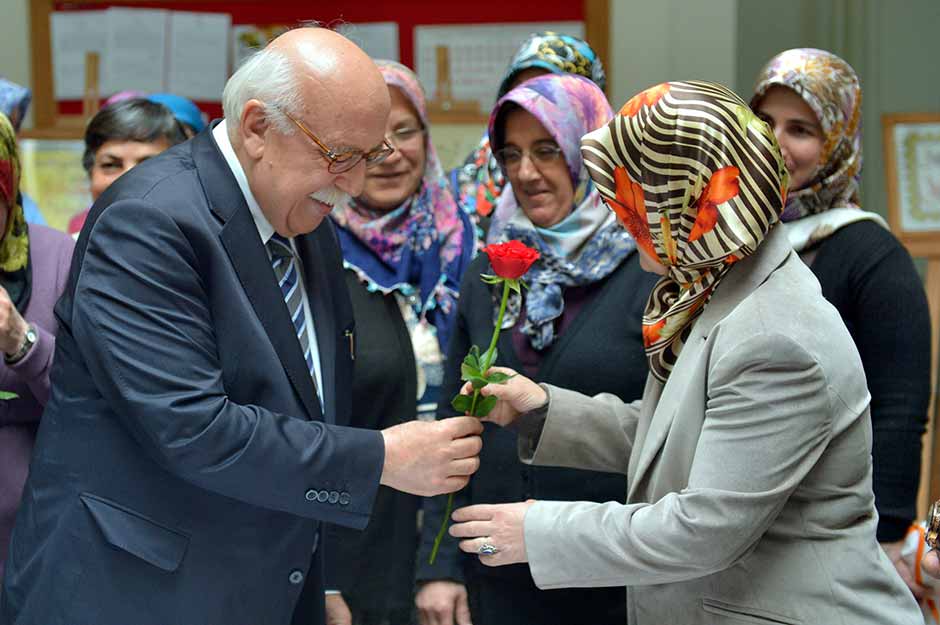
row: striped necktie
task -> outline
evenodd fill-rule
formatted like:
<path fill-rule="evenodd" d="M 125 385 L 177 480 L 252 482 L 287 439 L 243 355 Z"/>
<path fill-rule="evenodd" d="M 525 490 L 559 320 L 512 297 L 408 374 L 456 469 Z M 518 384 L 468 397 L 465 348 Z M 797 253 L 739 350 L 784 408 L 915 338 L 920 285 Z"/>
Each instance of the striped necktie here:
<path fill-rule="evenodd" d="M 271 257 L 272 266 L 283 297 L 288 309 L 308 370 L 316 388 L 316 380 L 313 361 L 308 333 L 308 326 L 304 311 L 302 291 L 299 283 L 300 279 L 299 268 L 289 241 L 275 232 L 267 244 Z"/>

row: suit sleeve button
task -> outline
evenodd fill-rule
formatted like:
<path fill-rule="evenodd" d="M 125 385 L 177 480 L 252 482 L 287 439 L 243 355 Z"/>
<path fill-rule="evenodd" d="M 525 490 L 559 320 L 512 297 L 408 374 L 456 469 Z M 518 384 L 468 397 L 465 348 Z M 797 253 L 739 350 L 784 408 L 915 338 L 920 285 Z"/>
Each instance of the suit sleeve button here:
<path fill-rule="evenodd" d="M 339 500 L 340 496 L 339 492 L 335 491 L 330 491 L 329 494 L 328 503 L 332 504 L 336 504 Z"/>
<path fill-rule="evenodd" d="M 316 498 L 319 503 L 324 503 L 328 501 L 329 495 L 328 491 L 324 490 L 317 491 Z"/>
<path fill-rule="evenodd" d="M 305 495 L 305 499 L 308 501 L 312 502 L 316 500 L 317 496 L 317 491 L 312 489 L 306 491 Z"/>
<path fill-rule="evenodd" d="M 351 498 L 348 492 L 343 491 L 339 496 L 338 501 L 340 505 L 345 506 L 350 503 Z"/>
<path fill-rule="evenodd" d="M 295 585 L 299 584 L 303 581 L 304 577 L 303 572 L 299 570 L 295 570 L 290 573 L 288 580 L 291 584 Z"/>

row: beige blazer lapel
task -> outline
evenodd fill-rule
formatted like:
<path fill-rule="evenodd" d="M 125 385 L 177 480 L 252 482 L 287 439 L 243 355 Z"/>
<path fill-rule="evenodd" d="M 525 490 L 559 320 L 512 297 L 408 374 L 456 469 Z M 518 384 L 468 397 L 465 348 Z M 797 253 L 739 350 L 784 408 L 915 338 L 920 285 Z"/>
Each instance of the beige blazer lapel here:
<path fill-rule="evenodd" d="M 774 227 L 754 254 L 735 265 L 722 280 L 701 315 L 695 322 L 670 376 L 663 387 L 651 376 L 644 394 L 644 404 L 654 401 L 655 407 L 645 432 L 643 421 L 638 425 L 637 440 L 638 447 L 632 455 L 628 467 L 628 502 L 632 501 L 668 436 L 690 381 L 706 374 L 700 364 L 709 334 L 714 326 L 725 317 L 748 295 L 767 279 L 773 271 L 794 254 L 784 231 L 779 227 Z M 656 391 L 661 391 L 657 402 Z"/>

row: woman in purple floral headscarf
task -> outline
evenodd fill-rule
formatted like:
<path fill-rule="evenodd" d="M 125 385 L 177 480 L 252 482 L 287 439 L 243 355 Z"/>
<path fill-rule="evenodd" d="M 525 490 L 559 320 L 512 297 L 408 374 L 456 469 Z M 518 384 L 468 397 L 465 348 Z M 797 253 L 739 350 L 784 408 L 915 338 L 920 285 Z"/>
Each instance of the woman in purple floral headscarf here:
<path fill-rule="evenodd" d="M 541 74 L 560 74 L 567 73 L 583 76 L 592 80 L 603 92 L 606 84 L 606 76 L 600 59 L 587 42 L 574 36 L 547 31 L 530 35 L 521 45 L 513 57 L 501 81 L 496 99 L 503 97 L 509 90 L 528 79 Z M 453 170 L 449 176 L 457 194 L 458 203 L 476 223 L 490 215 L 505 184 L 505 180 L 491 149 L 489 136 L 485 134 L 480 143 L 466 159 L 463 165 Z"/>
<path fill-rule="evenodd" d="M 816 275 L 826 299 L 836 307 L 851 332 L 862 359 L 870 392 L 873 433 L 873 485 L 879 517 L 877 537 L 916 596 L 925 592 L 900 554 L 904 536 L 915 517 L 921 457 L 921 436 L 924 432 L 930 392 L 930 327 L 926 296 L 909 254 L 888 229 L 882 216 L 862 210 L 858 189 L 862 160 L 861 106 L 862 94 L 858 77 L 849 64 L 831 52 L 803 47 L 782 52 L 769 61 L 758 77 L 751 107 L 774 129 L 791 178 L 785 211 L 781 217 L 792 245 Z"/>
<path fill-rule="evenodd" d="M 463 274 L 475 251 L 473 228 L 467 216 L 459 210 L 442 171 L 428 131 L 424 90 L 411 70 L 396 62 L 376 61 L 387 83 L 392 104 L 385 135 L 396 151 L 380 165 L 368 170 L 363 193 L 335 210 L 331 216 L 339 235 L 356 326 L 352 421 L 348 425 L 378 429 L 418 418 L 434 418 L 446 350 L 456 314 L 458 288 Z M 326 556 L 327 588 L 341 592 L 327 596 L 328 612 L 348 616 L 348 609 L 357 625 L 410 625 L 413 604 L 417 514 L 420 498 L 380 486 L 370 523 L 363 532 L 332 526 Z"/>
<path fill-rule="evenodd" d="M 581 159 L 580 140 L 583 135 L 607 124 L 613 114 L 601 89 L 589 79 L 567 73 L 537 76 L 513 88 L 499 100 L 490 118 L 489 136 L 507 183 L 493 211 L 487 241 L 521 240 L 541 254 L 524 278 L 528 287 L 523 296 L 512 295 L 505 317 L 495 364 L 515 368 L 541 382 L 555 381 L 588 393 L 609 390 L 628 402 L 641 396 L 647 374 L 641 331 L 642 311 L 656 277 L 641 271 L 633 240 L 604 204 Z M 535 623 L 570 625 L 625 622 L 625 594 L 622 588 L 539 591 L 525 565 L 494 570 L 459 552 L 455 539 L 446 536 L 433 566 L 427 556 L 444 513 L 441 498 L 426 502 L 418 576 L 423 583 L 416 600 L 422 625 L 444 621 L 469 609 L 473 623 L 492 625 Z M 622 476 L 523 465 L 518 459 L 516 434 L 503 428 L 486 428 L 480 468 L 466 489 L 456 495 L 456 506 L 536 499 L 623 501 L 626 488 Z M 461 386 L 458 358 L 473 344 L 487 345 L 499 307 L 495 292 L 476 276 L 492 272 L 484 255 L 472 264 L 461 288 L 460 303 L 442 394 L 451 397 Z M 455 414 L 450 406 L 439 407 L 439 419 Z"/>

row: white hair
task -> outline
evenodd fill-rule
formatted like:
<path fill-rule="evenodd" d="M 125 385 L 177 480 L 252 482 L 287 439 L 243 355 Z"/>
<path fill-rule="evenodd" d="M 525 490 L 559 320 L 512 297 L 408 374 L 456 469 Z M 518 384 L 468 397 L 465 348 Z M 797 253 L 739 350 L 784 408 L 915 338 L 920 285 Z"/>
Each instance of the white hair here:
<path fill-rule="evenodd" d="M 264 48 L 251 56 L 239 67 L 226 83 L 222 96 L 223 113 L 226 119 L 230 138 L 234 138 L 245 104 L 252 99 L 257 99 L 264 103 L 266 120 L 280 133 L 288 135 L 294 133 L 294 127 L 284 112 L 296 117 L 300 117 L 302 99 L 296 74 L 296 69 L 285 55 L 269 48 Z"/>

